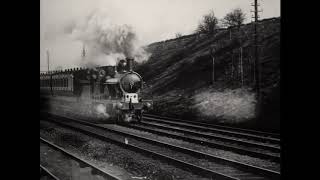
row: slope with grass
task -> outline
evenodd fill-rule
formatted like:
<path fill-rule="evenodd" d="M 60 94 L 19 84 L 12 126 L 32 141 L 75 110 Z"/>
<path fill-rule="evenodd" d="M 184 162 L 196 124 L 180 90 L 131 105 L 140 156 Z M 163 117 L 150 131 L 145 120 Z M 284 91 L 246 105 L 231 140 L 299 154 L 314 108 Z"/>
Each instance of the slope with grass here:
<path fill-rule="evenodd" d="M 280 73 L 280 18 L 263 19 L 258 23 L 259 41 L 259 57 L 261 68 L 261 85 L 263 97 L 261 117 L 255 116 L 256 98 L 253 90 L 254 82 L 254 69 L 253 24 L 251 23 L 244 25 L 239 29 L 234 28 L 224 29 L 220 29 L 215 35 L 197 34 L 193 34 L 170 40 L 149 44 L 146 49 L 153 54 L 148 61 L 135 67 L 135 70 L 141 74 L 147 84 L 146 92 L 152 94 L 155 102 L 155 107 L 154 112 L 158 114 L 183 118 L 212 121 L 220 123 L 227 123 L 236 124 L 240 126 L 253 126 L 260 128 L 275 130 L 279 129 Z M 215 48 L 214 56 L 215 62 L 215 82 L 212 81 L 212 58 L 210 52 L 213 47 Z M 241 80 L 241 69 L 243 73 L 243 84 Z M 242 69 L 240 63 L 242 58 Z"/>

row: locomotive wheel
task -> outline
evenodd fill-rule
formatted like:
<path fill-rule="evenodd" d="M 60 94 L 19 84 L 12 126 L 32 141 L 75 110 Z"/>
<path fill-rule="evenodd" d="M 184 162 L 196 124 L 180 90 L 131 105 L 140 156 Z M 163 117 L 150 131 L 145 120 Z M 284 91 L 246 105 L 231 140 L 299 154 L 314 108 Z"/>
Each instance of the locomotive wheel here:
<path fill-rule="evenodd" d="M 121 115 L 119 114 L 117 114 L 117 116 L 115 120 L 115 123 L 118 124 L 121 122 Z"/>
<path fill-rule="evenodd" d="M 143 116 L 141 111 L 139 113 L 138 111 L 137 119 L 138 124 L 139 123 L 143 120 Z"/>
<path fill-rule="evenodd" d="M 118 114 L 116 120 L 116 124 L 122 124 L 124 121 L 124 115 L 122 114 Z"/>

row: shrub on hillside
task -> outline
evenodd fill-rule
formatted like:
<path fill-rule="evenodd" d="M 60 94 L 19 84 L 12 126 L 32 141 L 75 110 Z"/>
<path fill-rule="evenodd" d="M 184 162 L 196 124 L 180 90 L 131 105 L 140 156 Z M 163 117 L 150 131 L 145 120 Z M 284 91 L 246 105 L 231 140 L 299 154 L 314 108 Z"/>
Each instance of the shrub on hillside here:
<path fill-rule="evenodd" d="M 208 14 L 204 15 L 202 21 L 200 22 L 196 31 L 198 33 L 210 34 L 214 34 L 219 27 L 218 24 L 218 18 L 216 17 L 215 16 L 213 11 L 211 10 Z"/>
<path fill-rule="evenodd" d="M 241 28 L 240 27 L 244 22 L 246 18 L 244 13 L 243 12 L 240 8 L 237 8 L 227 14 L 226 15 L 222 20 L 222 24 L 225 26 L 230 27 L 236 26 L 237 28 Z"/>

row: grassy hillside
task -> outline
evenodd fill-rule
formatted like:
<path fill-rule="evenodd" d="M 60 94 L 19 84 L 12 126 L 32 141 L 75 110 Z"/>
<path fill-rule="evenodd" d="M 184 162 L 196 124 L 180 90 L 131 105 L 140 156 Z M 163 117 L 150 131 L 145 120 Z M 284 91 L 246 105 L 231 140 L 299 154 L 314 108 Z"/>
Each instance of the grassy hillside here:
<path fill-rule="evenodd" d="M 243 25 L 240 29 L 232 28 L 219 30 L 215 35 L 194 34 L 161 42 L 157 42 L 149 45 L 146 50 L 153 54 L 148 61 L 143 64 L 136 66 L 135 70 L 140 73 L 148 85 L 146 91 L 152 94 L 155 102 L 155 107 L 154 112 L 159 114 L 191 119 L 194 118 L 221 123 L 228 123 L 237 124 L 241 126 L 258 126 L 267 129 L 279 129 L 279 120 L 278 116 L 279 106 L 274 106 L 279 103 L 280 67 L 280 18 L 273 18 L 260 21 L 258 26 L 259 36 L 259 54 L 262 71 L 261 76 L 263 99 L 263 107 L 262 118 L 256 118 L 254 114 L 256 100 L 252 88 L 254 84 L 254 73 L 253 69 L 254 65 L 253 52 L 253 25 L 249 24 Z M 216 50 L 214 54 L 215 62 L 215 74 L 216 80 L 212 83 L 212 58 L 209 53 L 213 46 Z M 243 73 L 243 81 L 241 81 L 241 68 Z M 242 54 L 242 69 L 240 58 Z"/>

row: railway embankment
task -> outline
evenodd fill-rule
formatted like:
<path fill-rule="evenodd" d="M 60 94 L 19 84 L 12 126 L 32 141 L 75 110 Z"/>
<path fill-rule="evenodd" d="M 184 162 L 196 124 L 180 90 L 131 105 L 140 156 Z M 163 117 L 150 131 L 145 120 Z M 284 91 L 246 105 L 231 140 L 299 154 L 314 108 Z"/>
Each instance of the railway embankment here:
<path fill-rule="evenodd" d="M 230 124 L 236 126 L 254 128 L 270 131 L 278 131 L 280 126 L 280 30 L 280 18 L 273 18 L 260 21 L 258 25 L 259 39 L 259 60 L 261 68 L 261 75 L 262 111 L 258 117 L 256 114 L 256 95 L 254 91 L 254 57 L 253 24 L 249 23 L 244 25 L 239 29 L 232 28 L 220 30 L 215 35 L 193 34 L 165 41 L 153 43 L 146 47 L 147 51 L 153 53 L 148 61 L 135 67 L 135 70 L 143 76 L 146 83 L 146 93 L 153 95 L 155 108 L 153 113 L 174 117 L 193 120 L 198 120 L 217 123 Z M 211 51 L 215 47 L 215 51 L 212 57 Z M 214 68 L 212 61 L 214 56 Z M 213 68 L 214 70 L 214 82 L 213 79 Z"/>

